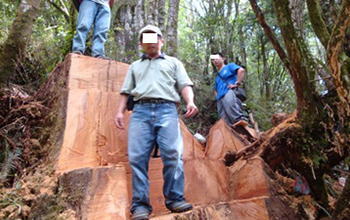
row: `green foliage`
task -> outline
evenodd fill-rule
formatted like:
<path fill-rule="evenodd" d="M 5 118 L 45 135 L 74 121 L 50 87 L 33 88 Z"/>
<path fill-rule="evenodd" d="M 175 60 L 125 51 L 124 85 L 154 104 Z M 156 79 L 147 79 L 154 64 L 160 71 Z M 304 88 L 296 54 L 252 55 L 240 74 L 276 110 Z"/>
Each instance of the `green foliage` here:
<path fill-rule="evenodd" d="M 56 1 L 59 6 L 68 14 L 70 20 L 68 20 L 63 13 L 59 11 L 54 7 L 46 2 L 41 5 L 40 16 L 38 17 L 34 27 L 33 28 L 32 41 L 28 49 L 33 55 L 34 53 L 36 59 L 41 61 L 41 63 L 48 73 L 53 69 L 58 62 L 62 62 L 67 54 L 71 51 L 71 47 L 72 41 L 74 35 L 75 27 L 72 23 L 75 23 L 75 19 L 77 15 L 75 10 L 73 8 L 71 1 Z M 65 4 L 60 4 L 57 2 L 62 2 Z"/>
<path fill-rule="evenodd" d="M 15 171 L 16 171 L 17 166 L 15 165 L 20 161 L 21 161 L 22 150 L 19 148 L 14 149 L 10 149 L 8 141 L 5 139 L 3 144 L 4 148 L 2 149 L 0 148 L 1 149 L 0 158 L 0 184 L 2 184 L 6 182 L 9 175 L 10 175 Z"/>
<path fill-rule="evenodd" d="M 247 61 L 245 82 L 248 99 L 246 103 L 250 112 L 252 112 L 255 120 L 263 131 L 272 127 L 270 121 L 272 114 L 280 112 L 291 113 L 296 109 L 296 100 L 292 81 L 274 49 L 269 43 L 255 17 L 247 2 L 240 3 L 237 13 L 233 4 L 229 19 L 226 17 L 228 8 L 226 1 L 215 1 L 214 5 L 211 9 L 206 1 L 196 4 L 191 1 L 184 1 L 179 13 L 178 58 L 183 61 L 187 70 L 195 83 L 195 91 L 196 103 L 201 111 L 194 121 L 187 120 L 187 125 L 196 131 L 200 130 L 205 134 L 218 118 L 214 93 L 214 81 L 216 73 L 211 64 L 209 56 L 212 52 L 223 51 L 227 58 L 228 62 L 242 61 L 240 55 L 243 48 L 246 51 Z M 267 68 L 269 71 L 269 78 L 265 79 L 263 73 L 263 67 L 260 37 L 263 37 L 267 62 Z M 277 30 L 277 22 L 270 12 L 266 14 L 266 18 Z M 269 97 L 266 96 L 266 86 L 268 83 L 271 93 Z M 265 2 L 261 4 L 271 4 L 271 2 Z M 202 120 L 206 120 L 203 124 Z M 202 114 L 204 111 L 206 115 Z"/>
<path fill-rule="evenodd" d="M 2 31 L 0 33 L 0 44 L 2 45 L 7 38 L 11 27 L 11 25 L 16 15 L 16 11 L 19 4 L 18 3 L 20 2 L 16 1 L 5 0 L 0 2 L 0 13 L 1 11 L 2 20 L 0 23 L 0 27 Z"/>

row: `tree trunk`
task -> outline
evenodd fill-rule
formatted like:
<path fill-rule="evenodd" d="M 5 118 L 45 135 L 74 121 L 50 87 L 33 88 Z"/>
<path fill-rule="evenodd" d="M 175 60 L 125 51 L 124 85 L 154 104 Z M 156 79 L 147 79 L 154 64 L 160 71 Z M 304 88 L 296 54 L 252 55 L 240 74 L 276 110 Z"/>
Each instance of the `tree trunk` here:
<path fill-rule="evenodd" d="M 165 4 L 165 0 L 159 0 L 158 3 L 158 26 L 162 32 L 164 35 L 165 33 L 165 21 L 166 15 Z"/>
<path fill-rule="evenodd" d="M 266 54 L 265 47 L 266 43 L 265 42 L 264 37 L 262 34 L 260 38 L 261 48 L 262 57 L 263 67 L 263 76 L 264 76 L 263 80 L 263 84 L 265 88 L 265 96 L 267 100 L 270 100 L 271 96 L 270 91 L 270 78 L 269 69 L 268 67 Z"/>
<path fill-rule="evenodd" d="M 22 0 L 17 11 L 17 14 L 8 37 L 4 45 L 4 48 L 0 56 L 0 87 L 5 86 L 11 77 L 11 76 L 15 76 L 16 68 L 16 64 L 23 60 L 27 45 L 30 40 L 33 25 L 38 15 L 39 6 L 41 1 L 39 0 Z"/>
<path fill-rule="evenodd" d="M 337 3 L 336 5 L 334 0 L 320 0 L 320 6 L 322 11 L 321 15 L 325 23 L 327 29 L 329 33 L 331 33 L 334 25 L 334 23 L 337 17 L 337 9 L 339 9 L 339 7 Z"/>
<path fill-rule="evenodd" d="M 145 9 L 146 0 L 137 0 L 129 1 L 123 0 L 125 1 L 118 1 L 117 12 L 113 23 L 114 27 L 113 28 L 115 35 L 115 39 L 117 46 L 118 50 L 115 52 L 116 60 L 127 63 L 130 63 L 139 58 L 139 53 L 140 49 L 139 42 L 139 32 L 146 24 L 159 25 L 159 26 L 165 36 L 166 33 L 164 29 L 165 17 L 165 0 L 153 1 L 149 1 L 148 4 L 149 10 L 146 16 Z M 159 12 L 155 12 L 158 10 L 154 10 L 157 6 Z"/>
<path fill-rule="evenodd" d="M 178 18 L 179 6 L 180 0 L 170 0 L 169 3 L 168 17 L 167 30 L 166 47 L 166 53 L 172 56 L 176 56 L 177 54 L 177 28 Z"/>
<path fill-rule="evenodd" d="M 144 0 L 139 0 L 137 1 L 126 1 L 118 3 L 118 7 L 114 21 L 114 25 L 113 29 L 115 34 L 115 40 L 117 43 L 118 50 L 117 50 L 115 55 L 117 60 L 126 63 L 130 63 L 139 57 L 138 51 L 139 43 L 138 34 L 139 30 L 143 27 L 144 23 L 144 17 L 143 8 Z"/>
<path fill-rule="evenodd" d="M 314 79 L 314 75 L 315 75 L 313 71 L 308 71 L 309 65 L 309 58 L 306 52 L 307 50 L 303 44 L 299 43 L 304 41 L 298 36 L 293 26 L 289 4 L 288 0 L 284 0 L 278 1 L 274 0 L 274 6 L 278 22 L 281 29 L 281 33 L 285 44 L 289 59 L 291 65 L 290 65 L 288 69 L 292 77 L 294 84 L 296 94 L 297 98 L 297 108 L 299 117 L 305 117 L 310 120 L 309 116 L 320 117 L 316 114 L 318 111 L 313 95 L 315 92 L 315 87 L 314 83 L 309 82 Z"/>
<path fill-rule="evenodd" d="M 158 10 L 154 10 L 157 8 L 157 0 L 148 0 L 148 9 L 147 20 L 147 24 L 158 26 L 158 21 L 157 19 L 158 15 L 157 17 Z"/>
<path fill-rule="evenodd" d="M 145 19 L 144 0 L 137 0 L 134 16 L 134 19 L 133 26 L 135 30 L 135 33 L 139 34 L 138 33 L 141 29 L 141 28 L 145 26 Z"/>
<path fill-rule="evenodd" d="M 328 198 L 323 177 L 326 170 L 334 164 L 328 156 L 328 152 L 332 151 L 340 157 L 337 158 L 344 158 L 345 148 L 348 148 L 347 144 L 340 141 L 345 137 L 339 138 L 340 134 L 333 129 L 334 125 L 334 120 L 340 120 L 334 118 L 333 113 L 325 113 L 324 108 L 327 107 L 317 94 L 313 80 L 318 67 L 316 63 L 314 62 L 315 58 L 311 57 L 305 42 L 297 33 L 292 22 L 292 16 L 288 0 L 273 0 L 274 8 L 283 39 L 287 54 L 284 51 L 271 29 L 267 24 L 262 13 L 255 0 L 250 0 L 253 9 L 260 23 L 280 57 L 292 77 L 297 98 L 297 116 L 291 124 L 286 124 L 274 138 L 273 147 L 277 152 L 278 146 L 286 146 L 282 150 L 279 149 L 280 155 L 283 153 L 290 166 L 306 177 L 314 197 L 319 204 L 326 209 L 329 209 Z M 341 60 L 348 60 L 343 56 L 339 57 L 341 42 L 345 35 L 345 28 L 347 28 L 349 23 L 349 7 L 350 1 L 348 0 L 343 2 L 337 21 L 329 38 L 329 42 L 322 42 L 327 46 L 328 64 L 335 79 L 339 97 L 343 97 L 342 103 L 345 109 L 339 111 L 349 113 L 348 84 L 346 80 L 344 67 Z M 348 129 L 347 122 L 342 123 L 344 131 Z M 331 133 L 330 137 L 319 136 L 320 134 Z M 324 159 L 320 160 L 320 154 L 327 155 Z M 342 117 L 342 120 L 348 121 L 348 117 Z M 309 3 L 308 5 L 309 13 L 311 8 Z M 347 140 L 349 134 L 344 134 Z M 336 108 L 330 112 L 338 111 Z M 334 148 L 341 149 L 335 151 Z"/>
<path fill-rule="evenodd" d="M 327 61 L 332 73 L 337 92 L 341 101 L 342 105 L 347 117 L 350 118 L 350 80 L 348 76 L 350 70 L 348 66 L 350 62 L 348 57 L 342 52 L 343 41 L 345 36 L 346 30 L 349 26 L 350 18 L 350 0 L 344 0 L 340 11 L 329 40 L 327 50 Z"/>
<path fill-rule="evenodd" d="M 304 30 L 304 14 L 305 4 L 305 0 L 290 0 L 290 7 L 292 14 L 291 14 L 294 26 L 297 30 L 298 33 L 300 37 L 305 38 L 303 28 Z"/>
<path fill-rule="evenodd" d="M 321 15 L 322 15 L 321 11 L 321 7 L 318 0 L 307 0 L 308 11 L 310 11 L 309 15 L 311 23 L 315 32 L 315 33 L 320 40 L 323 46 L 326 48 L 329 40 L 330 35 L 326 27 L 326 25 Z"/>
<path fill-rule="evenodd" d="M 248 75 L 248 71 L 246 55 L 245 45 L 243 29 L 242 25 L 238 22 L 238 26 L 237 28 L 239 39 L 240 51 L 241 59 L 242 61 L 241 66 L 243 66 L 245 70 L 245 74 L 246 82 L 247 83 L 250 81 L 247 79 Z M 240 9 L 239 6 L 240 1 L 235 0 L 236 18 L 240 17 L 239 16 Z"/>
<path fill-rule="evenodd" d="M 318 37 L 324 48 L 327 48 L 330 36 L 323 18 L 322 15 L 322 10 L 319 1 L 313 0 L 306 0 L 309 13 L 311 24 L 316 35 Z M 318 65 L 317 72 L 320 77 L 324 80 L 327 88 L 330 91 L 334 89 L 334 85 L 329 74 L 328 73 L 321 65 Z"/>

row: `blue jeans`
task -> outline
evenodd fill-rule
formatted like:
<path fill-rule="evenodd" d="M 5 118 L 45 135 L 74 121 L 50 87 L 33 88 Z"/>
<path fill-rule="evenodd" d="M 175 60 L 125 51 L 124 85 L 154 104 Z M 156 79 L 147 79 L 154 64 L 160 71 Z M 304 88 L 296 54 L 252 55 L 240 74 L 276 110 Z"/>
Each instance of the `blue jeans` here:
<path fill-rule="evenodd" d="M 164 164 L 163 173 L 164 182 L 163 189 L 166 204 L 172 204 L 173 202 L 184 201 L 183 195 L 184 189 L 184 175 L 182 153 L 183 155 L 183 143 L 176 106 L 174 103 L 153 103 L 135 104 L 129 125 L 128 142 L 128 155 L 130 164 L 132 171 L 133 196 L 132 201 L 131 212 L 139 208 L 146 208 L 151 214 L 152 210 L 149 199 L 149 190 L 148 167 L 151 155 L 155 142 L 157 142 L 161 153 L 161 158 Z"/>
<path fill-rule="evenodd" d="M 107 32 L 109 31 L 110 25 L 111 13 L 110 8 L 104 5 L 94 2 L 90 0 L 83 0 L 79 8 L 79 12 L 77 24 L 76 34 L 73 39 L 73 44 L 72 51 L 79 51 L 84 54 L 85 53 L 86 41 L 87 36 L 93 24 L 94 24 L 94 27 L 92 43 L 92 57 L 105 56 L 104 45 L 107 39 Z"/>

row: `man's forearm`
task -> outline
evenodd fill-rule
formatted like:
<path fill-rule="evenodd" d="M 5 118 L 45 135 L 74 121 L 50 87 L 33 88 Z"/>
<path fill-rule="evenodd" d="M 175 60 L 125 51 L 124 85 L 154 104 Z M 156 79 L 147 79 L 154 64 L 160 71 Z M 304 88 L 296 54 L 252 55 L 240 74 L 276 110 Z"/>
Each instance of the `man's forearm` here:
<path fill-rule="evenodd" d="M 119 106 L 117 111 L 118 113 L 122 113 L 123 114 L 125 112 L 127 103 L 127 96 L 129 95 L 125 94 L 121 94 L 121 97 L 119 102 Z"/>
<path fill-rule="evenodd" d="M 237 70 L 237 79 L 236 84 L 241 84 L 243 80 L 244 76 L 244 70 L 245 69 L 241 68 Z"/>
<path fill-rule="evenodd" d="M 181 94 L 187 104 L 192 103 L 194 103 L 194 95 L 193 90 L 191 86 L 186 86 L 181 90 Z"/>

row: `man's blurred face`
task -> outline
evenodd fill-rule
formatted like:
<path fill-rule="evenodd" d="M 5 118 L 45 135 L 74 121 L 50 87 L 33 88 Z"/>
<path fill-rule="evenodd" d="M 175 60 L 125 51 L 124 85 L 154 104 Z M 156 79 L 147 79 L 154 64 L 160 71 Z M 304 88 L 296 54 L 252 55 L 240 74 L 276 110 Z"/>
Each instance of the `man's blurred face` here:
<path fill-rule="evenodd" d="M 151 32 L 143 32 L 141 36 L 141 43 L 140 41 L 141 46 L 145 53 L 152 57 L 153 56 L 160 54 L 161 49 L 164 44 L 164 39 L 159 36 L 155 33 Z"/>
<path fill-rule="evenodd" d="M 222 66 L 224 63 L 225 58 L 224 58 L 217 54 L 216 56 L 212 58 L 212 61 L 215 66 L 218 67 Z"/>

